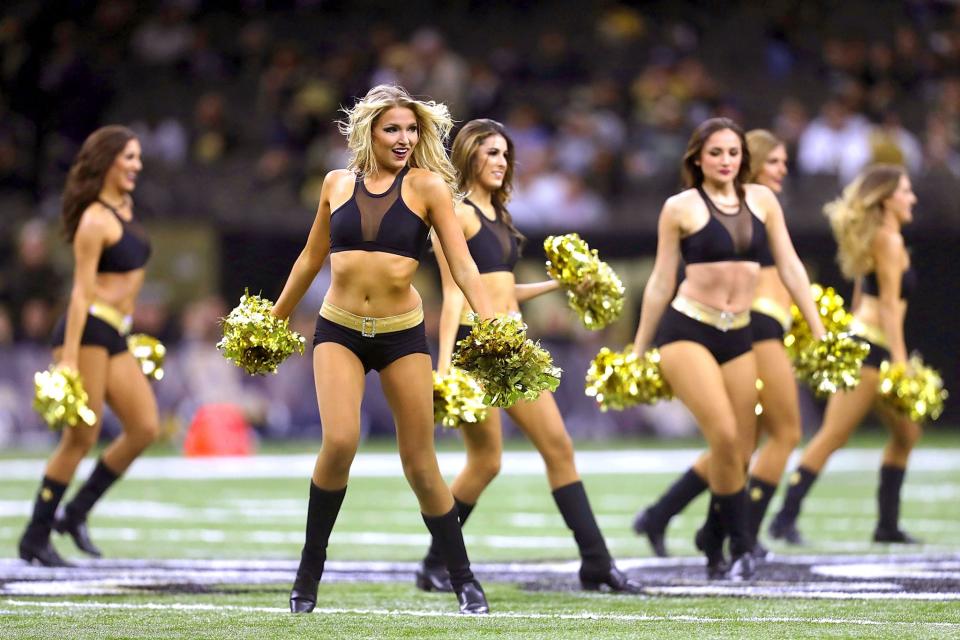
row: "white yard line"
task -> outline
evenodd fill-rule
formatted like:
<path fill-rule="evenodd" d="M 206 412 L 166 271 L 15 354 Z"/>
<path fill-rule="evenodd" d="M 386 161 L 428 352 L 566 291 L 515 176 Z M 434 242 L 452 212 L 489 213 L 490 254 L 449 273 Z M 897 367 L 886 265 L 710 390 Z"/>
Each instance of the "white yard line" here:
<path fill-rule="evenodd" d="M 309 478 L 315 462 L 315 453 L 284 455 L 258 455 L 246 457 L 212 458 L 148 457 L 138 460 L 127 474 L 127 478 L 146 480 L 169 479 L 298 478 Z M 579 472 L 587 474 L 633 474 L 674 473 L 686 470 L 701 453 L 702 449 L 629 449 L 625 450 L 583 451 L 576 455 Z M 351 468 L 351 477 L 403 477 L 399 457 L 396 453 L 359 453 Z M 843 449 L 832 456 L 828 471 L 877 472 L 883 451 L 879 448 Z M 927 471 L 955 471 L 960 464 L 960 449 L 919 449 L 911 455 L 911 469 L 916 473 Z M 532 452 L 505 452 L 503 458 L 501 475 L 544 475 L 544 464 L 539 454 Z M 41 459 L 0 461 L 0 477 L 9 480 L 36 480 L 42 474 L 45 462 Z M 441 471 L 451 477 L 461 470 L 466 456 L 460 452 L 445 452 L 438 455 Z M 94 461 L 86 460 L 78 471 L 81 476 L 89 473 Z"/>
<path fill-rule="evenodd" d="M 697 624 L 727 624 L 734 622 L 763 624 L 768 623 L 794 623 L 828 625 L 887 626 L 910 627 L 960 628 L 960 623 L 933 621 L 920 621 L 916 622 L 845 618 L 770 617 L 763 616 L 722 618 L 702 616 L 629 614 L 603 614 L 592 612 L 563 614 L 507 612 L 494 612 L 484 616 L 477 616 L 477 619 L 498 618 L 540 620 L 601 620 L 631 622 L 673 622 Z M 200 611 L 220 612 L 289 614 L 285 608 L 206 604 L 113 603 L 108 602 L 29 601 L 6 599 L 4 606 L 49 609 L 142 610 Z M 461 614 L 448 611 L 381 609 L 317 608 L 314 615 L 369 615 L 389 617 L 461 618 Z"/>

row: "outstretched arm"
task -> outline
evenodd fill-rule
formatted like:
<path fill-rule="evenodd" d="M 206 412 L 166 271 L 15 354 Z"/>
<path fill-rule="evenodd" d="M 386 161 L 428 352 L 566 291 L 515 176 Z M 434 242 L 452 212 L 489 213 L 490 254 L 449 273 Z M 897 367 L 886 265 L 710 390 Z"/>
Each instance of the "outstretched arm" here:
<path fill-rule="evenodd" d="M 516 284 L 514 289 L 517 302 L 521 303 L 558 289 L 560 285 L 557 281 L 552 279 L 540 282 L 521 284 Z"/>
<path fill-rule="evenodd" d="M 329 252 L 329 230 L 330 214 L 329 195 L 337 172 L 331 172 L 324 178 L 317 213 L 304 247 L 291 269 L 285 285 L 272 310 L 273 315 L 282 319 L 288 318 L 309 288 L 326 259 Z"/>

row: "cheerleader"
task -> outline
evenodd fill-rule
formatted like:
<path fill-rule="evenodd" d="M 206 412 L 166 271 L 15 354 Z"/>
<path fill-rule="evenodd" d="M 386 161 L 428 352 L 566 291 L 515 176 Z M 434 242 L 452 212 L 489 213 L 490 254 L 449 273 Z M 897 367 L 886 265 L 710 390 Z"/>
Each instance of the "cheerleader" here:
<path fill-rule="evenodd" d="M 866 169 L 844 189 L 842 196 L 824 207 L 838 245 L 837 259 L 844 277 L 856 282 L 853 300 L 853 332 L 870 344 L 870 351 L 861 368 L 861 382 L 855 389 L 835 394 L 827 403 L 822 425 L 803 451 L 799 466 L 790 476 L 786 498 L 768 530 L 771 537 L 797 545 L 803 541 L 796 524 L 804 499 L 833 452 L 842 447 L 872 408 L 891 432 L 883 453 L 879 477 L 878 502 L 879 517 L 872 540 L 882 543 L 918 543 L 917 539 L 899 528 L 900 495 L 909 455 L 922 434 L 919 424 L 877 402 L 879 367 L 884 360 L 897 364 L 908 361 L 903 328 L 909 298 L 918 282 L 901 232 L 902 226 L 912 221 L 912 210 L 917 200 L 904 167 L 888 165 L 875 165 Z"/>

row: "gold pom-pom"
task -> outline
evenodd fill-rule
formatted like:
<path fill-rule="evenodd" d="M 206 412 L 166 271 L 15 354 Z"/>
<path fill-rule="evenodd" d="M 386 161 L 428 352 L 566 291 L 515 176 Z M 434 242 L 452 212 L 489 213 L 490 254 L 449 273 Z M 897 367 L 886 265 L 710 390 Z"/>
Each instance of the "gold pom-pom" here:
<path fill-rule="evenodd" d="M 302 354 L 304 350 L 304 337 L 289 328 L 287 319 L 282 320 L 269 313 L 274 302 L 256 295 L 251 296 L 248 291 L 241 298 L 239 303 L 222 322 L 223 328 L 223 338 L 217 343 L 217 347 L 225 357 L 249 373 L 255 375 L 276 372 L 278 365 L 295 352 Z"/>
<path fill-rule="evenodd" d="M 548 274 L 565 288 L 569 305 L 579 316 L 586 329 L 595 330 L 602 329 L 619 317 L 623 308 L 624 287 L 620 279 L 608 264 L 600 260 L 597 251 L 592 249 L 575 232 L 561 236 L 548 236 L 543 243 L 547 259 L 546 266 Z"/>
<path fill-rule="evenodd" d="M 434 423 L 449 428 L 458 428 L 466 424 L 475 424 L 486 419 L 488 412 L 487 408 L 483 403 L 484 390 L 469 374 L 455 367 L 451 367 L 446 375 L 442 376 L 433 371 L 433 391 Z"/>
<path fill-rule="evenodd" d="M 70 369 L 51 366 L 48 370 L 35 373 L 35 391 L 33 407 L 51 429 L 60 429 L 66 426 L 73 427 L 80 425 L 94 426 L 97 420 L 96 414 L 87 406 L 88 396 L 83 387 L 82 379 L 79 372 Z"/>
<path fill-rule="evenodd" d="M 819 316 L 825 330 L 838 335 L 848 332 L 853 316 L 844 309 L 844 299 L 831 287 L 824 287 L 818 284 L 811 284 L 811 293 Z M 784 337 L 784 343 L 789 357 L 796 364 L 802 353 L 808 352 L 816 342 L 809 326 L 796 305 L 791 305 L 792 327 Z"/>
<path fill-rule="evenodd" d="M 891 364 L 888 360 L 881 363 L 880 371 L 879 392 L 883 401 L 897 412 L 907 416 L 915 422 L 939 419 L 949 392 L 943 388 L 943 381 L 938 371 L 924 364 L 919 354 L 913 354 L 907 363 Z"/>
<path fill-rule="evenodd" d="M 167 348 L 155 337 L 142 333 L 140 334 L 132 334 L 127 337 L 128 349 L 138 361 L 144 374 L 148 377 L 160 381 L 164 375 L 163 366 Z"/>
<path fill-rule="evenodd" d="M 649 404 L 672 397 L 672 393 L 660 370 L 660 355 L 657 349 L 649 349 L 640 358 L 629 348 L 621 352 L 615 352 L 604 346 L 592 361 L 586 376 L 586 395 L 594 397 L 602 412 L 610 409 L 621 410 L 640 403 Z"/>
<path fill-rule="evenodd" d="M 869 353 L 870 348 L 867 343 L 848 334 L 840 334 L 828 331 L 821 340 L 811 340 L 802 351 L 797 354 L 793 364 L 798 378 L 807 382 L 815 393 L 822 396 L 854 388 L 859 384 L 862 362 Z"/>
<path fill-rule="evenodd" d="M 451 363 L 469 373 L 480 385 L 485 392 L 483 404 L 507 409 L 521 399 L 535 400 L 544 389 L 552 391 L 559 385 L 561 370 L 554 366 L 551 355 L 538 344 L 526 338 L 526 325 L 516 318 L 509 316 L 499 316 L 478 321 L 474 313 L 474 324 L 470 334 L 458 342 Z"/>

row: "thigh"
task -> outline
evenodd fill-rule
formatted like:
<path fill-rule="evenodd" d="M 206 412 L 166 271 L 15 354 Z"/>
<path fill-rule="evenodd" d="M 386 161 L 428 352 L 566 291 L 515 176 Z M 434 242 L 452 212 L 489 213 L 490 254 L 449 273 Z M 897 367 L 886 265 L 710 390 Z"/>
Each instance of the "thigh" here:
<path fill-rule="evenodd" d="M 433 456 L 435 461 L 434 446 L 433 398 L 432 366 L 430 357 L 426 354 L 416 353 L 399 358 L 380 371 L 380 378 L 384 394 L 393 413 L 397 431 L 397 438 L 401 457 L 406 460 L 420 456 Z"/>
<path fill-rule="evenodd" d="M 876 413 L 894 438 L 900 441 L 912 444 L 922 435 L 922 427 L 907 416 L 897 412 L 877 398 L 873 406 Z"/>
<path fill-rule="evenodd" d="M 758 401 L 758 393 L 756 383 L 757 375 L 756 358 L 752 351 L 724 363 L 720 368 L 735 417 L 737 433 L 744 464 L 747 464 L 755 447 L 756 439 L 756 405 Z"/>
<path fill-rule="evenodd" d="M 728 396 L 723 375 L 720 366 L 708 350 L 699 343 L 684 341 L 670 342 L 660 347 L 662 372 L 675 396 L 690 410 L 707 439 L 711 439 L 717 429 L 735 428 L 736 420 L 733 406 Z"/>
<path fill-rule="evenodd" d="M 800 421 L 797 389 L 793 369 L 781 341 L 768 340 L 756 343 L 752 346 L 756 357 L 757 376 L 764 384 L 758 395 L 763 408 L 759 421 L 760 428 L 771 433 L 786 429 L 800 430 Z"/>
<path fill-rule="evenodd" d="M 474 456 L 493 457 L 499 461 L 502 454 L 503 443 L 501 415 L 499 409 L 491 407 L 488 411 L 488 418 L 476 424 L 460 426 L 460 429 L 468 457 Z"/>
<path fill-rule="evenodd" d="M 104 404 L 106 393 L 109 356 L 107 349 L 99 346 L 80 346 L 78 361 L 78 369 L 83 382 L 83 386 L 88 396 L 88 405 L 94 412 L 97 419 L 96 424 L 92 427 L 81 425 L 75 428 L 63 428 L 61 436 L 61 442 L 67 445 L 84 443 L 90 445 L 96 442 L 101 428 Z M 54 360 L 58 361 L 62 353 L 62 349 L 58 348 L 53 351 Z"/>
<path fill-rule="evenodd" d="M 335 444 L 358 447 L 360 436 L 360 411 L 365 385 L 365 375 L 364 368 L 357 356 L 343 345 L 332 342 L 324 342 L 314 346 L 313 361 L 315 387 L 321 422 L 323 443 Z"/>
<path fill-rule="evenodd" d="M 155 429 L 158 422 L 158 409 L 155 395 L 137 360 L 128 350 L 113 356 L 109 359 L 108 367 L 106 397 L 107 402 L 120 421 L 125 432 L 129 432 L 144 428 Z"/>
<path fill-rule="evenodd" d="M 532 401 L 520 401 L 506 411 L 531 442 L 542 454 L 547 452 L 556 451 L 557 447 L 566 447 L 570 442 L 570 438 L 567 432 L 560 412 L 552 392 L 545 391 Z"/>
<path fill-rule="evenodd" d="M 876 399 L 877 370 L 872 368 L 862 368 L 861 373 L 861 383 L 853 390 L 841 391 L 831 396 L 827 403 L 822 424 L 805 449 L 800 463 L 813 471 L 820 472 L 832 452 L 844 445 L 849 437 L 855 430 L 870 411 Z"/>

